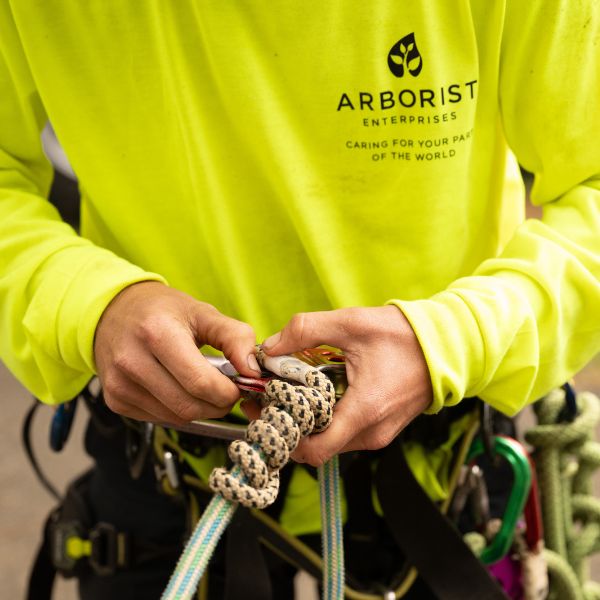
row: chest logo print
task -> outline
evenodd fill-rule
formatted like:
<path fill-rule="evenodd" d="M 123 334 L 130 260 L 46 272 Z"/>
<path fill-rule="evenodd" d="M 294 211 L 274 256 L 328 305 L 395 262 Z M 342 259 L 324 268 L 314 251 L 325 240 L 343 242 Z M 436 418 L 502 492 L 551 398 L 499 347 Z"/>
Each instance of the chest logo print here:
<path fill-rule="evenodd" d="M 417 47 L 415 39 L 414 33 L 410 33 L 402 38 L 392 46 L 388 54 L 388 66 L 393 75 L 399 78 L 403 77 L 406 71 L 416 78 L 421 71 L 423 64 L 422 57 Z"/>

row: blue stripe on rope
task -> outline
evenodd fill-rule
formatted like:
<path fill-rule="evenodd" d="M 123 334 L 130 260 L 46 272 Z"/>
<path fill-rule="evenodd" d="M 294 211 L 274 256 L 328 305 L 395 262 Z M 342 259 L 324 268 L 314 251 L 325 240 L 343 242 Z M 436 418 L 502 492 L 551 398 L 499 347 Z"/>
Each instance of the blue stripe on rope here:
<path fill-rule="evenodd" d="M 194 530 L 187 544 L 167 587 L 162 596 L 162 600 L 188 600 L 192 598 L 205 571 L 215 547 L 230 521 L 238 505 L 236 505 L 215 494 Z"/>
<path fill-rule="evenodd" d="M 324 572 L 323 577 L 324 600 L 342 600 L 344 593 L 344 569 L 343 546 L 343 536 L 339 481 L 339 461 L 337 455 L 319 468 L 322 526 L 322 545 Z"/>

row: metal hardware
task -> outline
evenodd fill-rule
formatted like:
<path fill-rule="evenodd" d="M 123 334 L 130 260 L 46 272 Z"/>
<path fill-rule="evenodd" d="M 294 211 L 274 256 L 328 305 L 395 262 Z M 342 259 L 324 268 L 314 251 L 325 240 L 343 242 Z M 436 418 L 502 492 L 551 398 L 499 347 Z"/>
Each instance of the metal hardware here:
<path fill-rule="evenodd" d="M 494 453 L 507 461 L 512 469 L 514 477 L 513 484 L 500 529 L 491 542 L 483 551 L 480 558 L 486 564 L 490 565 L 502 559 L 510 550 L 518 520 L 523 511 L 531 486 L 531 471 L 528 454 L 524 447 L 514 439 L 495 435 L 492 449 Z M 485 451 L 484 442 L 478 437 L 472 446 L 467 457 L 467 462 L 470 462 Z"/>
<path fill-rule="evenodd" d="M 199 420 L 181 424 L 173 424 L 164 422 L 159 424 L 163 427 L 196 435 L 206 436 L 207 437 L 232 441 L 238 439 L 243 439 L 245 435 L 246 425 L 233 424 L 221 421 L 213 420 Z"/>
<path fill-rule="evenodd" d="M 125 450 L 130 473 L 132 478 L 138 480 L 141 476 L 151 449 L 154 429 L 154 423 L 143 422 L 131 427 L 126 427 L 126 446 Z"/>
<path fill-rule="evenodd" d="M 452 501 L 451 508 L 449 513 L 452 520 L 456 522 L 468 502 L 470 507 L 475 526 L 482 530 L 484 529 L 490 517 L 489 499 L 486 482 L 482 471 L 478 464 L 462 465 L 457 487 Z"/>
<path fill-rule="evenodd" d="M 234 366 L 224 357 L 203 355 L 205 359 L 214 367 L 234 382 L 242 392 L 260 393 L 264 391 L 265 384 L 274 377 L 273 372 L 277 376 L 291 378 L 297 381 L 303 382 L 303 374 L 311 367 L 323 372 L 332 379 L 336 390 L 336 397 L 340 398 L 346 388 L 345 365 L 345 358 L 341 352 L 330 348 L 323 347 L 301 351 L 291 356 L 268 357 L 266 364 L 273 371 L 263 373 L 260 378 L 251 378 L 242 376 L 237 373 Z M 158 424 L 163 427 L 192 434 L 230 441 L 245 438 L 246 425 L 233 424 L 222 421 L 206 419 L 182 424 L 175 424 L 164 422 Z"/>
<path fill-rule="evenodd" d="M 490 506 L 487 486 L 482 469 L 477 465 L 473 465 L 470 474 L 472 481 L 473 491 L 469 498 L 469 502 L 475 525 L 483 528 L 490 518 Z"/>
<path fill-rule="evenodd" d="M 163 457 L 165 472 L 167 479 L 173 490 L 177 490 L 180 486 L 181 483 L 177 461 L 173 453 L 169 451 L 165 451 Z"/>

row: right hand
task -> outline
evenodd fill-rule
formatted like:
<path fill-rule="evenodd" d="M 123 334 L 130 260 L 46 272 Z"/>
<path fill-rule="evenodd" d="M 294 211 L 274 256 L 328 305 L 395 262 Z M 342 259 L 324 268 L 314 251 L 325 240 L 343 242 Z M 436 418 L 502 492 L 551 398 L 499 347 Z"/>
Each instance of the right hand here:
<path fill-rule="evenodd" d="M 229 412 L 240 396 L 237 386 L 205 360 L 199 350 L 201 346 L 208 344 L 222 351 L 241 375 L 256 377 L 260 372 L 255 356 L 255 335 L 251 326 L 221 314 L 214 306 L 198 301 L 186 294 L 158 282 L 148 281 L 131 285 L 119 293 L 105 310 L 96 329 L 94 352 L 98 375 L 102 384 L 105 401 L 110 409 L 125 416 L 144 421 L 165 421 L 177 424 L 197 419 L 222 417 Z"/>

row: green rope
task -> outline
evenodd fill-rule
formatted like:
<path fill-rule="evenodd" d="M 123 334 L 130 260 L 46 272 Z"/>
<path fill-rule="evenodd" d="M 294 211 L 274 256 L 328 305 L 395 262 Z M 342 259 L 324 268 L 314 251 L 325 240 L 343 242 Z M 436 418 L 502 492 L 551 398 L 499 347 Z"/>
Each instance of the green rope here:
<path fill-rule="evenodd" d="M 548 572 L 552 582 L 551 589 L 550 598 L 558 600 L 584 600 L 583 591 L 575 573 L 572 568 L 564 558 L 560 554 L 548 549 L 544 549 L 544 556 L 548 568 Z"/>
<path fill-rule="evenodd" d="M 545 555 L 551 580 L 551 598 L 564 599 L 600 600 L 598 594 L 599 586 L 587 581 L 587 558 L 600 550 L 600 501 L 592 496 L 591 476 L 600 465 L 600 445 L 592 440 L 595 428 L 600 420 L 600 400 L 593 394 L 584 392 L 577 395 L 578 415 L 572 423 L 558 422 L 565 403 L 565 392 L 561 389 L 551 393 L 534 407 L 538 420 L 538 425 L 527 432 L 524 437 L 535 449 L 535 460 L 542 507 L 546 548 Z"/>

